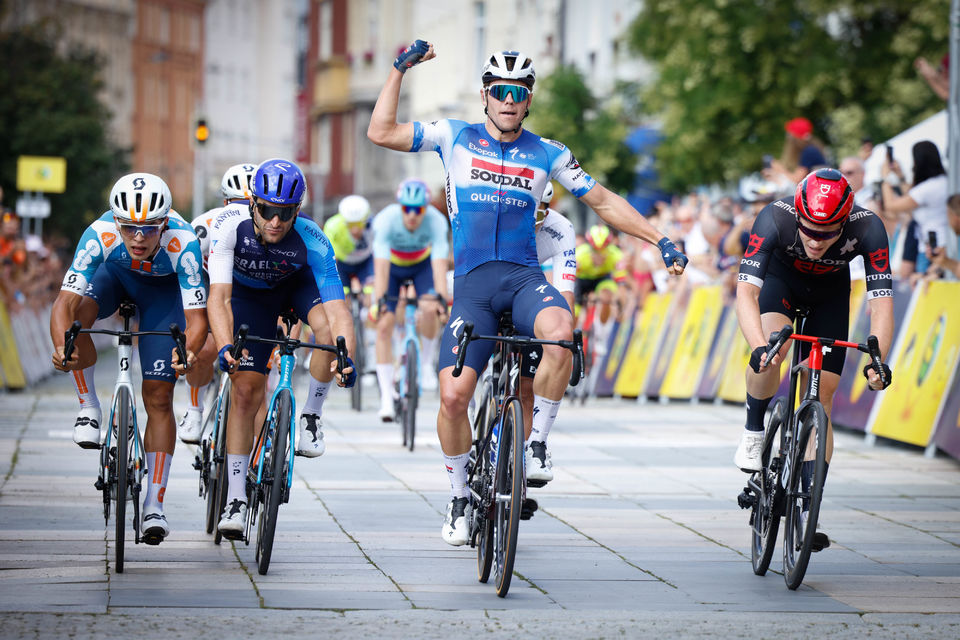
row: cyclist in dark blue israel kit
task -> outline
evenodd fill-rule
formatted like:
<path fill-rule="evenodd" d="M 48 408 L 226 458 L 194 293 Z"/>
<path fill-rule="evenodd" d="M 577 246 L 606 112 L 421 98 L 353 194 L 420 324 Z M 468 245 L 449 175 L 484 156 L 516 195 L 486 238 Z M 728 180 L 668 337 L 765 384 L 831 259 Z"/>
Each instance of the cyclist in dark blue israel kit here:
<path fill-rule="evenodd" d="M 305 177 L 294 163 L 277 158 L 261 162 L 252 179 L 250 204 L 226 206 L 211 227 L 212 246 L 208 264 L 212 291 L 208 308 L 211 327 L 218 347 L 221 369 L 232 373 L 232 396 L 227 428 L 228 503 L 217 526 L 224 537 L 235 539 L 242 535 L 247 513 L 245 482 L 253 440 L 254 419 L 264 396 L 266 367 L 273 346 L 252 342 L 238 362 L 229 355 L 236 328 L 245 323 L 253 336 L 274 337 L 279 314 L 292 308 L 300 320 L 309 324 L 319 343 L 331 344 L 336 336 L 344 336 L 349 354 L 354 350 L 353 325 L 329 240 L 312 220 L 297 215 L 305 193 Z M 308 457 L 320 456 L 325 450 L 320 415 L 336 368 L 335 355 L 317 351 L 311 358 L 312 393 L 302 409 L 296 453 Z M 340 386 L 351 386 L 357 378 L 348 357 L 347 380 L 337 380 Z"/>
<path fill-rule="evenodd" d="M 429 123 L 397 123 L 397 106 L 404 71 L 435 56 L 432 45 L 419 39 L 399 55 L 375 105 L 367 135 L 375 144 L 399 151 L 439 152 L 447 173 L 446 195 L 453 236 L 455 271 L 454 300 L 449 322 L 442 338 L 439 357 L 441 406 L 437 426 L 452 493 L 442 531 L 444 541 L 455 546 L 467 543 L 472 513 L 466 481 L 471 434 L 466 410 L 478 378 L 494 346 L 486 341 L 471 346 L 462 376 L 453 378 L 454 350 L 464 321 L 474 322 L 478 334 L 496 334 L 499 314 L 510 309 L 518 333 L 551 340 L 572 340 L 573 318 L 564 298 L 545 278 L 538 263 L 535 236 L 535 210 L 548 181 L 554 178 L 614 228 L 659 245 L 665 264 L 672 273 L 681 274 L 687 258 L 623 199 L 597 183 L 580 166 L 564 144 L 525 131 L 521 126 L 532 102 L 535 73 L 531 59 L 515 50 L 494 53 L 482 68 L 480 97 L 487 116 L 485 122 L 473 124 L 447 119 Z M 554 420 L 572 368 L 572 354 L 558 346 L 544 346 L 542 363 L 534 380 L 534 423 L 539 430 L 547 429 Z M 529 437 L 531 425 L 525 425 Z"/>
<path fill-rule="evenodd" d="M 853 193 L 842 173 L 834 169 L 820 169 L 809 174 L 797 187 L 794 197 L 776 200 L 761 210 L 754 222 L 740 267 L 737 287 L 736 308 L 741 331 L 753 351 L 746 374 L 747 404 L 746 426 L 733 461 L 745 472 L 759 471 L 766 410 L 780 383 L 780 364 L 788 349 L 786 345 L 771 363 L 766 362 L 767 337 L 793 321 L 798 304 L 810 309 L 803 334 L 845 340 L 848 336 L 850 285 L 849 261 L 862 255 L 865 267 L 871 333 L 878 338 L 882 357 L 888 353 L 894 333 L 892 287 L 887 236 L 882 220 L 872 212 L 855 205 Z M 819 397 L 829 418 L 844 362 L 845 350 L 836 349 L 824 354 Z M 871 389 L 882 389 L 882 382 L 871 364 L 863 370 Z M 809 452 L 811 464 L 803 464 L 804 487 L 809 486 L 814 452 Z M 831 460 L 833 449 L 832 424 L 828 426 L 827 463 Z M 822 532 L 814 551 L 830 543 Z M 801 342 L 801 358 L 809 352 L 809 345 Z M 884 363 L 888 385 L 891 374 Z"/>

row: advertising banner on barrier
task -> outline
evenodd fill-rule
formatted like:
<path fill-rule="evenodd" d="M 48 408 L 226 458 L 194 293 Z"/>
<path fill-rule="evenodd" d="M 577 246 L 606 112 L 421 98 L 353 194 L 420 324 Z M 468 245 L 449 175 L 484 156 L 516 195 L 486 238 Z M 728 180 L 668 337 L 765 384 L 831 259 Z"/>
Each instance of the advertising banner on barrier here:
<path fill-rule="evenodd" d="M 648 295 L 640 312 L 636 314 L 633 331 L 627 346 L 623 364 L 615 380 L 614 393 L 626 397 L 638 397 L 644 386 L 660 344 L 673 297 L 672 293 L 654 293 Z"/>
<path fill-rule="evenodd" d="M 616 376 L 623 361 L 623 354 L 633 326 L 632 313 L 624 314 L 625 322 L 615 321 L 612 329 L 608 338 L 607 351 L 601 360 L 593 363 L 593 368 L 588 374 L 588 383 L 593 375 L 593 394 L 599 397 L 609 397 L 613 395 L 613 387 Z"/>
<path fill-rule="evenodd" d="M 21 363 L 11 321 L 4 302 L 0 299 L 0 364 L 3 370 L 4 383 L 7 388 L 16 389 L 24 389 L 27 383 Z"/>
<path fill-rule="evenodd" d="M 730 357 L 730 352 L 734 345 L 735 334 L 739 333 L 739 328 L 735 310 L 732 304 L 726 304 L 722 309 L 717 331 L 707 359 L 707 364 L 697 390 L 697 397 L 706 400 L 716 398 L 721 380 L 721 375 Z"/>
<path fill-rule="evenodd" d="M 734 333 L 728 359 L 721 375 L 720 385 L 717 392 L 717 397 L 725 401 L 731 402 L 742 403 L 746 401 L 746 378 L 745 374 L 751 352 L 748 344 L 738 329 Z"/>
<path fill-rule="evenodd" d="M 653 369 L 648 373 L 644 394 L 649 397 L 658 397 L 669 366 L 675 351 L 686 314 L 691 294 L 688 288 L 674 295 L 674 301 L 665 321 L 665 327 L 659 348 L 653 361 Z"/>
<path fill-rule="evenodd" d="M 869 360 L 869 355 L 847 348 L 843 373 L 834 399 L 831 419 L 834 423 L 852 429 L 865 430 L 873 404 L 878 395 L 869 391 L 862 370 Z M 896 337 L 903 324 L 912 294 L 912 289 L 909 282 L 896 280 L 893 287 L 895 339 L 891 349 L 891 354 L 896 348 Z M 863 303 L 859 305 L 857 318 L 852 322 L 848 340 L 862 344 L 866 342 L 870 329 L 868 304 Z"/>
<path fill-rule="evenodd" d="M 955 368 L 952 382 L 948 389 L 944 406 L 939 419 L 933 440 L 937 447 L 949 453 L 952 457 L 960 459 L 960 362 Z"/>
<path fill-rule="evenodd" d="M 944 401 L 947 388 L 957 364 L 960 347 L 960 283 L 939 281 L 919 286 L 893 355 L 889 360 L 894 374 L 892 388 L 883 392 L 872 412 L 869 431 L 875 435 L 925 447 L 930 441 L 936 418 Z"/>
<path fill-rule="evenodd" d="M 708 356 L 716 335 L 723 308 L 723 295 L 721 285 L 697 288 L 692 292 L 678 342 L 672 356 L 668 360 L 669 366 L 660 391 L 661 396 L 677 399 L 692 399 L 705 370 Z"/>

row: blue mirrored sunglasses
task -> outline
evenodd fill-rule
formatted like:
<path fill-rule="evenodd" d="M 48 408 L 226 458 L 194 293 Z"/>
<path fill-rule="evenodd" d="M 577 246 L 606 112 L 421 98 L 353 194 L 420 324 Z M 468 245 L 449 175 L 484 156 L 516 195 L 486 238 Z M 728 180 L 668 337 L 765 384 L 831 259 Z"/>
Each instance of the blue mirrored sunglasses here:
<path fill-rule="evenodd" d="M 523 102 L 528 98 L 530 91 L 526 86 L 503 84 L 490 86 L 488 89 L 489 95 L 500 101 L 505 101 L 506 97 L 510 94 L 514 103 L 519 103 Z"/>
<path fill-rule="evenodd" d="M 414 206 L 402 205 L 404 213 L 409 214 L 420 215 L 424 213 L 425 207 L 423 206 Z"/>

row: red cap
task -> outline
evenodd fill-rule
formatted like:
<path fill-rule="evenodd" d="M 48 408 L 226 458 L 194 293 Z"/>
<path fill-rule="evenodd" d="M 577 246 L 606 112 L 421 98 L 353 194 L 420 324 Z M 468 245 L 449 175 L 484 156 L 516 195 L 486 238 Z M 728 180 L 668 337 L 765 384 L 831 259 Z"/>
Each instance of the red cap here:
<path fill-rule="evenodd" d="M 813 124 L 807 119 L 802 117 L 798 117 L 787 122 L 784 126 L 786 131 L 795 137 L 802 139 L 813 133 Z"/>

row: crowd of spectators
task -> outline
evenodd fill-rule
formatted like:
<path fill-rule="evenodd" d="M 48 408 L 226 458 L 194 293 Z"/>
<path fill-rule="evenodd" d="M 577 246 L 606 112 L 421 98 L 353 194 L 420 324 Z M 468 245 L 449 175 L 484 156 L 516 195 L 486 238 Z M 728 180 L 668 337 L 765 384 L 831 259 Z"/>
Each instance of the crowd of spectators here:
<path fill-rule="evenodd" d="M 0 295 L 8 313 L 24 309 L 41 310 L 51 304 L 59 290 L 64 268 L 59 249 L 69 251 L 69 247 L 56 247 L 54 243 L 46 242 L 37 235 L 23 235 L 22 230 L 22 221 L 13 210 L 0 205 L 0 276 Z"/>

